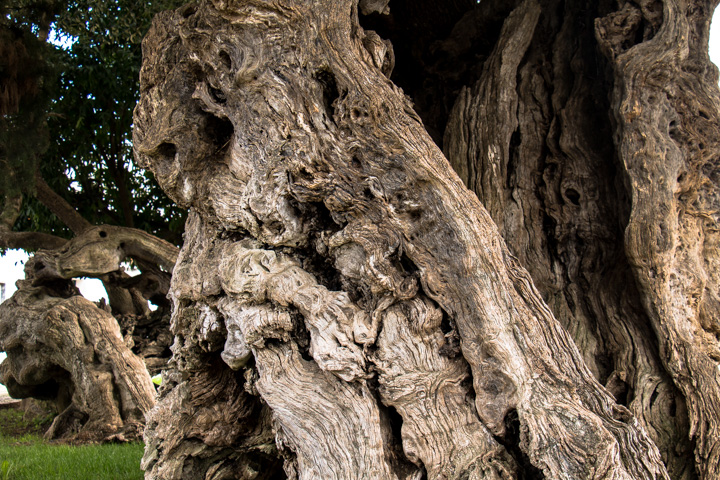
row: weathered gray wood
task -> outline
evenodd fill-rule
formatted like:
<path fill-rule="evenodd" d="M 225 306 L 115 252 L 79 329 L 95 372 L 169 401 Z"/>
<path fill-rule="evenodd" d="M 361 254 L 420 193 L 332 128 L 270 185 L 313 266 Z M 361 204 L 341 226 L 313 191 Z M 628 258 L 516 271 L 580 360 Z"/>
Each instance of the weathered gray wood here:
<path fill-rule="evenodd" d="M 97 277 L 118 270 L 121 263 L 128 257 L 133 257 L 141 261 L 152 262 L 169 272 L 174 267 L 178 253 L 177 247 L 144 231 L 136 229 L 106 225 L 88 227 L 84 232 L 73 239 L 60 251 L 56 260 L 57 270 L 60 275 L 66 278 L 85 276 Z"/>
<path fill-rule="evenodd" d="M 272 411 L 277 438 L 289 477 L 392 478 L 418 474 L 408 459 L 423 467 L 431 478 L 501 478 L 517 468 L 499 441 L 511 442 L 508 427 L 515 416 L 520 424 L 519 445 L 507 445 L 516 455 L 521 451 L 548 478 L 669 478 L 657 448 L 634 417 L 593 378 L 575 344 L 544 303 L 526 271 L 508 251 L 495 225 L 475 195 L 467 190 L 428 135 L 403 93 L 385 77 L 392 61 L 385 43 L 358 27 L 355 2 L 209 2 L 158 16 L 144 44 L 145 59 L 141 76 L 141 99 L 135 113 L 135 148 L 139 162 L 152 169 L 164 190 L 178 202 L 192 208 L 184 245 L 173 275 L 175 354 L 171 375 L 179 380 L 166 388 L 151 418 L 146 456 L 147 478 L 178 478 L 187 456 L 165 446 L 170 443 L 210 456 L 183 425 L 172 427 L 178 438 L 157 435 L 174 422 L 170 407 L 190 397 L 181 377 L 212 375 L 200 365 L 223 360 L 251 379 L 244 389 L 263 398 Z M 446 332 L 416 330 L 408 345 L 423 345 L 423 336 L 432 335 L 452 352 L 452 337 L 459 336 L 461 356 L 454 357 L 456 368 L 440 368 L 439 375 L 451 381 L 469 368 L 474 395 L 458 414 L 471 420 L 474 459 L 458 457 L 458 445 L 446 442 L 452 422 L 420 421 L 410 404 L 401 406 L 392 396 L 384 396 L 408 425 L 408 435 L 389 439 L 381 412 L 382 392 L 372 382 L 373 360 L 395 355 L 378 337 L 386 322 L 419 322 L 423 312 L 406 320 L 393 313 L 404 302 L 428 301 L 443 314 Z M 341 456 L 335 455 L 336 430 L 322 426 L 337 408 L 345 409 Z M 413 431 L 422 431 L 434 454 L 425 446 L 412 453 Z M 400 380 L 386 368 L 377 379 L 387 387 Z M 426 361 L 402 363 L 414 373 L 426 374 Z M 358 471 L 368 458 L 375 458 L 374 469 Z M 408 456 L 399 454 L 396 446 L 407 440 Z M 525 2 L 526 11 L 538 13 L 534 2 Z M 229 453 L 215 456 L 215 465 L 224 462 Z M 322 390 L 322 410 L 313 401 Z"/>
<path fill-rule="evenodd" d="M 644 305 L 658 336 L 662 361 L 686 399 L 690 422 L 690 436 L 695 442 L 696 465 L 701 478 L 712 479 L 720 477 L 720 392 L 718 326 L 720 279 L 718 246 L 718 214 L 719 198 L 717 153 L 720 146 L 720 98 L 717 68 L 709 63 L 707 47 L 711 14 L 718 2 L 712 1 L 687 2 L 670 0 L 665 2 L 651 2 L 638 8 L 630 4 L 596 21 L 597 38 L 614 70 L 612 110 L 616 124 L 615 143 L 628 179 L 633 204 L 625 233 L 626 251 L 641 290 Z M 642 43 L 636 41 L 638 31 L 643 32 Z"/>
<path fill-rule="evenodd" d="M 155 391 L 148 372 L 158 373 L 166 365 L 172 338 L 168 332 L 169 315 L 161 308 L 154 313 L 148 309 L 148 298 L 165 297 L 178 249 L 170 244 L 139 230 L 109 226 L 85 227 L 82 233 L 53 251 L 38 251 L 26 265 L 26 278 L 19 282 L 20 289 L 0 307 L 0 350 L 7 352 L 7 358 L 0 367 L 0 374 L 11 395 L 17 398 L 33 397 L 51 401 L 59 413 L 47 434 L 50 438 L 71 438 L 75 441 L 138 441 L 144 427 L 146 414 L 155 403 Z M 111 303 L 102 308 L 82 298 L 72 282 L 77 276 L 95 276 L 103 280 Z M 130 255 L 147 271 L 132 281 L 122 270 L 121 264 Z"/>
<path fill-rule="evenodd" d="M 79 295 L 73 286 L 58 279 L 51 283 L 34 285 L 30 274 L 28 279 L 21 281 L 19 290 L 0 306 L 0 350 L 7 352 L 7 358 L 0 366 L 0 379 L 8 388 L 10 395 L 17 398 L 34 397 L 53 401 L 60 414 L 56 417 L 46 435 L 50 438 L 73 438 L 80 441 L 134 440 L 141 434 L 144 423 L 144 416 L 155 403 L 155 391 L 145 365 L 126 345 L 116 319 Z M 37 262 L 31 260 L 27 265 L 31 272 Z"/>
<path fill-rule="evenodd" d="M 613 80 L 602 75 L 605 67 L 592 26 L 594 19 L 608 13 L 605 6 L 579 2 L 545 2 L 540 20 L 526 14 L 527 6 L 521 7 L 508 17 L 478 81 L 460 92 L 447 125 L 443 146 L 454 168 L 485 205 L 513 253 L 528 270 L 553 313 L 572 336 L 592 374 L 612 392 L 618 402 L 630 408 L 658 446 L 672 478 L 696 478 L 684 397 L 673 383 L 660 358 L 659 346 L 627 257 L 622 239 L 630 205 L 630 194 L 624 186 L 624 168 L 619 164 L 613 142 L 609 96 Z M 536 21 L 535 34 L 531 42 L 527 34 Z M 656 18 L 644 28 L 652 29 Z"/>
<path fill-rule="evenodd" d="M 377 343 L 378 350 L 372 360 L 378 372 L 379 391 L 383 402 L 397 409 L 403 420 L 402 437 L 404 454 L 414 463 L 426 466 L 428 478 L 440 478 L 453 476 L 492 479 L 514 479 L 518 473 L 512 459 L 481 422 L 473 405 L 467 365 L 462 359 L 449 357 L 447 341 L 441 330 L 442 312 L 430 299 L 419 297 L 408 301 L 394 304 L 382 313 L 382 330 Z"/>

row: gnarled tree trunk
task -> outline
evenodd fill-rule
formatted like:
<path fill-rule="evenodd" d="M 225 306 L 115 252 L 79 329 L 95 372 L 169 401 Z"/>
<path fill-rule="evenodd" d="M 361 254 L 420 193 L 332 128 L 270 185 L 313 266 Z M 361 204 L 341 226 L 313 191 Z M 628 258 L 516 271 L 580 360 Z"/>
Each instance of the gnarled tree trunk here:
<path fill-rule="evenodd" d="M 439 39 L 434 48 L 463 56 L 475 47 L 483 55 L 456 67 L 467 75 L 447 83 L 408 84 L 408 89 L 435 92 L 450 108 L 417 108 L 430 125 L 445 131 L 444 147 L 461 180 L 431 138 L 406 96 L 387 78 L 394 66 L 393 46 L 376 32 L 361 28 L 356 1 L 207 2 L 159 15 L 145 41 L 140 102 L 135 113 L 135 153 L 175 201 L 191 208 L 185 240 L 172 280 L 174 353 L 159 402 L 150 415 L 144 464 L 147 478 L 278 478 L 341 478 L 691 478 L 716 476 L 713 376 L 705 369 L 711 359 L 686 332 L 695 317 L 667 311 L 695 298 L 659 270 L 683 261 L 675 252 L 650 255 L 654 264 L 624 244 L 637 245 L 635 230 L 682 237 L 662 216 L 644 211 L 642 197 L 655 188 L 674 188 L 663 160 L 637 144 L 638 121 L 655 122 L 670 110 L 625 100 L 648 85 L 626 85 L 631 55 L 646 43 L 672 44 L 673 24 L 706 23 L 711 10 L 678 10 L 674 2 L 621 6 L 530 0 L 522 2 L 450 2 L 437 9 L 437 22 L 455 27 L 451 32 L 429 29 Z M 698 51 L 706 38 L 679 34 L 687 47 L 666 58 L 667 68 L 685 71 L 685 81 L 707 86 L 708 79 L 688 71 L 682 52 Z M 384 24 L 387 2 L 363 1 L 359 8 L 379 30 L 401 31 L 399 15 Z M 695 303 L 706 325 L 716 314 L 712 280 L 705 281 L 709 292 Z M 492 25 L 484 41 L 458 42 L 473 25 Z M 651 204 L 665 214 L 689 209 L 657 202 Z M 398 61 L 398 78 L 410 79 L 412 69 Z M 697 253 L 700 248 L 695 236 L 690 244 L 673 242 Z M 663 279 L 660 285 L 643 280 L 649 274 Z M 708 264 L 703 278 L 712 279 L 716 271 Z"/>
<path fill-rule="evenodd" d="M 154 406 L 156 393 L 149 376 L 166 367 L 171 341 L 167 309 L 160 300 L 157 312 L 148 311 L 148 298 L 166 295 L 169 273 L 177 257 L 177 248 L 142 231 L 120 227 L 87 225 L 82 233 L 56 251 L 40 250 L 25 265 L 25 280 L 18 281 L 18 291 L 0 306 L 0 349 L 8 354 L 0 366 L 0 379 L 14 398 L 34 398 L 49 401 L 58 413 L 46 435 L 50 439 L 60 438 L 80 442 L 115 441 L 136 441 L 141 437 L 145 423 L 145 414 Z M 110 305 L 92 303 L 81 296 L 71 279 L 86 276 L 102 278 L 109 293 Z M 120 264 L 128 255 L 144 265 L 145 272 L 135 278 L 126 278 Z"/>
<path fill-rule="evenodd" d="M 57 277 L 37 277 L 33 270 L 43 270 L 41 261 L 36 256 L 27 263 L 25 280 L 19 282 L 19 289 L 9 300 L 0 306 L 0 346 L 7 354 L 7 358 L 0 366 L 0 378 L 12 396 L 18 398 L 35 398 L 51 401 L 59 413 L 46 434 L 48 438 L 72 438 L 79 441 L 117 440 L 137 439 L 144 426 L 144 414 L 153 406 L 155 393 L 146 366 L 126 345 L 117 321 L 112 315 L 82 297 L 71 282 Z"/>
<path fill-rule="evenodd" d="M 639 7 L 629 2 L 616 9 L 565 1 L 563 22 L 552 22 L 552 16 L 541 17 L 533 42 L 516 41 L 527 36 L 527 26 L 509 19 L 476 84 L 460 93 L 445 134 L 444 148 L 455 168 L 488 208 L 511 249 L 526 266 L 558 319 L 569 330 L 595 376 L 643 423 L 659 448 L 672 478 L 714 478 L 718 477 L 717 436 L 717 344 L 710 319 L 717 317 L 717 286 L 713 283 L 715 219 L 711 218 L 716 187 L 712 178 L 717 167 L 707 160 L 717 151 L 717 73 L 707 57 L 708 24 L 715 3 L 643 2 Z M 483 113 L 500 120 L 496 123 L 486 123 Z"/>

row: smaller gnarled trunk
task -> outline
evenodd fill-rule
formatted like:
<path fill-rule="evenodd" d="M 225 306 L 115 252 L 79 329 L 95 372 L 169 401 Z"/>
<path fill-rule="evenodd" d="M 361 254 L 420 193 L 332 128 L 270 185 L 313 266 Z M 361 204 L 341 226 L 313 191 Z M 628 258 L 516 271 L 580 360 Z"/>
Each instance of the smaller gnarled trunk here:
<path fill-rule="evenodd" d="M 169 277 L 158 266 L 171 270 L 176 256 L 176 248 L 143 232 L 116 227 L 104 226 L 89 228 L 57 251 L 40 251 L 26 263 L 24 280 L 19 280 L 16 293 L 0 306 L 0 349 L 8 353 L 0 368 L 0 379 L 14 398 L 35 398 L 48 401 L 54 406 L 58 414 L 46 434 L 47 438 L 61 438 L 76 441 L 127 441 L 140 439 L 145 423 L 145 416 L 155 403 L 155 389 L 150 379 L 150 372 L 157 373 L 167 364 L 171 339 L 167 315 L 161 310 L 149 312 L 147 298 L 164 297 Z M 79 276 L 94 276 L 103 278 L 110 291 L 110 305 L 98 305 L 83 298 L 71 279 Z M 129 254 L 147 265 L 148 272 L 132 279 L 121 273 L 120 264 Z"/>

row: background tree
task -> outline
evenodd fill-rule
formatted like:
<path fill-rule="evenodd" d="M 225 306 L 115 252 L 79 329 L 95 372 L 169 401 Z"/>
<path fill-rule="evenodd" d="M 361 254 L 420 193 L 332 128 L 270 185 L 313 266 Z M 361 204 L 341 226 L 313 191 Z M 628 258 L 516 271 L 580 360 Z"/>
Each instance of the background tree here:
<path fill-rule="evenodd" d="M 161 302 L 173 264 L 174 349 L 159 402 L 146 429 L 148 478 L 718 478 L 717 198 L 718 78 L 705 52 L 713 1 L 448 1 L 205 2 L 160 15 L 146 41 L 141 100 L 135 116 L 134 150 L 175 202 L 191 209 L 182 254 L 134 225 L 171 239 L 173 230 L 150 220 L 174 214 L 161 203 L 127 207 L 134 187 L 153 199 L 155 193 L 129 164 L 124 95 L 106 96 L 92 85 L 132 68 L 124 55 L 139 51 L 133 39 L 124 50 L 112 25 L 146 14 L 147 6 L 39 3 L 4 18 L 15 39 L 47 37 L 52 20 L 75 39 L 70 60 L 58 94 L 45 102 L 51 114 L 44 138 L 68 140 L 43 150 L 43 141 L 29 143 L 35 164 L 36 198 L 78 236 L 69 243 L 58 236 L 69 234 L 26 196 L 23 217 L 15 193 L 4 203 L 2 241 L 61 248 L 35 256 L 19 293 L 0 312 L 0 346 L 10 354 L 0 373 L 18 394 L 53 397 L 62 411 L 54 431 L 100 433 L 100 439 L 125 438 L 152 404 L 146 374 L 121 361 L 148 315 L 143 306 L 151 294 Z M 113 318 L 78 298 L 68 279 L 80 275 L 102 276 L 108 287 Z M 8 74 L 22 98 L 37 98 L 47 83 L 23 79 Z M 143 278 L 130 281 L 117 269 L 128 255 L 143 268 Z M 27 61 L 43 73 L 51 57 L 25 46 Z M 41 336 L 59 323 L 82 335 Z M 109 197 L 108 208 L 88 211 L 94 193 Z M 47 351 L 56 338 L 74 338 L 72 347 Z M 168 350 L 157 344 L 132 347 L 143 353 Z M 36 227 L 53 237 L 16 231 Z M 22 181 L 7 184 L 31 194 Z M 27 338 L 44 348 L 28 350 Z"/>
<path fill-rule="evenodd" d="M 184 220 L 184 212 L 167 199 L 149 175 L 134 165 L 131 152 L 132 110 L 138 98 L 138 76 L 141 58 L 140 42 L 155 12 L 171 7 L 181 2 L 129 2 L 59 1 L 29 2 L 17 0 L 3 2 L 3 31 L 20 37 L 14 44 L 27 53 L 24 60 L 18 61 L 10 54 L 3 56 L 8 66 L 2 88 L 7 92 L 18 91 L 13 101 L 16 111 L 4 116 L 2 160 L 10 173 L 3 178 L 2 196 L 25 193 L 21 210 L 17 213 L 17 222 L 8 226 L 18 232 L 41 232 L 67 238 L 71 231 L 61 212 L 73 209 L 92 224 L 105 224 L 138 227 L 178 244 Z M 15 247 L 33 250 L 39 246 L 17 244 L 6 239 L 2 248 Z M 51 200 L 42 194 L 47 186 L 61 197 Z M 31 85 L 24 94 L 17 87 L 22 81 Z M 36 196 L 36 179 L 40 179 L 40 195 Z M 14 65 L 22 79 L 9 68 Z"/>
<path fill-rule="evenodd" d="M 148 378 L 166 364 L 172 339 L 168 332 L 167 287 L 178 249 L 160 237 L 178 244 L 185 212 L 171 204 L 148 175 L 136 167 L 132 159 L 130 137 L 133 107 L 137 101 L 140 41 L 154 13 L 179 2 L 18 1 L 2 2 L 0 25 L 2 44 L 2 139 L 0 155 L 4 173 L 0 186 L 3 199 L 0 248 L 44 249 L 26 267 L 26 277 L 15 296 L 0 308 L 0 346 L 9 356 L 0 369 L 0 378 L 13 396 L 50 400 L 59 413 L 47 435 L 92 440 L 120 440 L 137 438 L 142 431 L 144 415 L 154 402 L 154 390 Z M 109 305 L 95 305 L 81 299 L 71 280 L 81 275 L 101 278 L 108 293 Z M 143 273 L 130 279 L 119 264 L 129 258 Z M 154 313 L 148 309 L 148 298 L 160 307 Z"/>

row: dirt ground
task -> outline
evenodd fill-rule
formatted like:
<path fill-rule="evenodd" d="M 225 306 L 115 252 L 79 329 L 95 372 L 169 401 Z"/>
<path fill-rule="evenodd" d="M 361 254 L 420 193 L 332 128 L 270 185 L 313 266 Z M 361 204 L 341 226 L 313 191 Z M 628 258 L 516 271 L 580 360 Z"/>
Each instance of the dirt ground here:
<path fill-rule="evenodd" d="M 53 415 L 40 404 L 29 400 L 21 401 L 5 396 L 0 396 L 0 436 L 11 437 L 21 437 L 28 434 L 42 436 L 49 427 L 52 421 Z"/>

